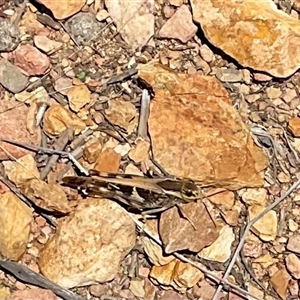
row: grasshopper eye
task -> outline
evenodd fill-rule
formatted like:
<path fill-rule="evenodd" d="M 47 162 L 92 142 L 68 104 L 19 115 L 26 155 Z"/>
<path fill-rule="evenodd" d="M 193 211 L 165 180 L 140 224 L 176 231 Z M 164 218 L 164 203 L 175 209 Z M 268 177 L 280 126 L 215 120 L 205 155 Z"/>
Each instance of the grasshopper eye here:
<path fill-rule="evenodd" d="M 193 201 L 200 198 L 200 193 L 199 189 L 195 183 L 191 181 L 188 181 L 184 182 L 181 193 L 182 193 L 182 197 L 187 201 Z"/>

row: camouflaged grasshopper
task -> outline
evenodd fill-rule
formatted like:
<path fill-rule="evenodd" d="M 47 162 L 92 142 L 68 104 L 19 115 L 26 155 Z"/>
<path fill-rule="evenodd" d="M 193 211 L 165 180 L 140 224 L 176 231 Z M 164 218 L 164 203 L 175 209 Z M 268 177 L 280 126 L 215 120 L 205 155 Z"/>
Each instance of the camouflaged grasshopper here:
<path fill-rule="evenodd" d="M 142 176 L 122 174 L 106 173 L 100 173 L 94 170 L 89 171 L 90 177 L 82 177 L 70 176 L 62 178 L 63 185 L 80 190 L 83 193 L 88 196 L 111 198 L 121 202 L 128 206 L 141 211 L 150 210 L 154 212 L 162 211 L 179 204 L 191 202 L 196 200 L 202 198 L 200 189 L 193 181 L 176 179 L 165 177 L 158 177 L 150 178 Z"/>

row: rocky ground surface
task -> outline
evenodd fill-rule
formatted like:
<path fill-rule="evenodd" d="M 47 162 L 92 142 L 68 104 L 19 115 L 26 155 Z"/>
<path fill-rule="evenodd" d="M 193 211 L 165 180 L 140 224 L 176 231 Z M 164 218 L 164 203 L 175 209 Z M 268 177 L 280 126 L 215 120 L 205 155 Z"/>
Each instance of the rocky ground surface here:
<path fill-rule="evenodd" d="M 0 182 L 0 299 L 65 299 L 69 300 L 98 299 L 192 300 L 243 299 L 298 299 L 300 272 L 300 194 L 297 189 L 300 184 L 299 166 L 300 160 L 300 55 L 300 1 L 278 0 L 253 1 L 181 0 L 66 0 L 62 1 L 44 0 L 0 0 Z M 146 217 L 110 197 L 88 197 L 73 189 L 62 185 L 65 176 L 86 175 L 89 170 L 105 173 L 117 173 L 144 176 L 170 176 L 194 181 L 201 190 L 201 198 Z M 153 199 L 145 197 L 143 206 Z M 92 188 L 98 182 L 88 181 Z"/>

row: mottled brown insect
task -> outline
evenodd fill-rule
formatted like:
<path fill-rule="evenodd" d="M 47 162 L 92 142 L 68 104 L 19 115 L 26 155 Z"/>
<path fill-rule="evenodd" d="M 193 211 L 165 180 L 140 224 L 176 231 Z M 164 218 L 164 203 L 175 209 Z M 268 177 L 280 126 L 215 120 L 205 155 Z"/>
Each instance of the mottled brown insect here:
<path fill-rule="evenodd" d="M 150 178 L 142 176 L 122 174 L 100 173 L 96 171 L 90 171 L 90 177 L 81 177 L 71 176 L 63 178 L 63 185 L 80 190 L 80 191 L 89 196 L 97 196 L 115 199 L 133 208 L 140 210 L 167 208 L 171 207 L 177 204 L 190 202 L 201 198 L 201 192 L 197 185 L 192 180 L 181 180 L 177 179 L 156 177 Z"/>

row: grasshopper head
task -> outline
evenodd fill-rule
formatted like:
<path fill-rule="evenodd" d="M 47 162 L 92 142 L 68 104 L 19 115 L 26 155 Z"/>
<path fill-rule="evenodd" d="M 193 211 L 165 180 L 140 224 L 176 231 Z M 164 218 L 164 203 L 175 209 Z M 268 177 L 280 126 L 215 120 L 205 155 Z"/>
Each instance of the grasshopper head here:
<path fill-rule="evenodd" d="M 183 199 L 188 202 L 191 202 L 201 198 L 201 192 L 199 188 L 194 182 L 189 180 L 185 180 L 183 183 L 181 193 Z"/>

